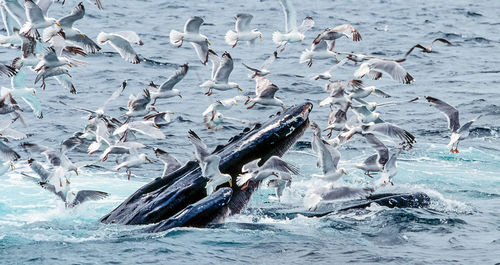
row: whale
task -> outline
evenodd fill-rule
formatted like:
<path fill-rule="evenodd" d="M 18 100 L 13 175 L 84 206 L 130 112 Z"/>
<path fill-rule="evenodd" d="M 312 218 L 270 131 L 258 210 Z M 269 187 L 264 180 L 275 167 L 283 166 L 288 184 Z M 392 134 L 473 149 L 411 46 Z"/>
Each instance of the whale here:
<path fill-rule="evenodd" d="M 217 146 L 212 153 L 221 156 L 219 168 L 221 172 L 232 176 L 232 185 L 224 184 L 218 187 L 215 192 L 207 196 L 205 186 L 208 180 L 203 177 L 198 163 L 194 159 L 172 173 L 157 178 L 140 188 L 109 213 L 101 218 L 100 222 L 107 224 L 138 225 L 148 225 L 144 230 L 150 232 L 158 232 L 182 226 L 205 227 L 209 225 L 221 223 L 228 216 L 240 213 L 244 209 L 254 192 L 262 182 L 251 180 L 243 191 L 236 184 L 236 177 L 242 173 L 242 166 L 257 159 L 261 159 L 259 163 L 263 163 L 270 157 L 275 155 L 281 157 L 304 133 L 309 126 L 309 115 L 313 107 L 312 103 L 306 102 L 288 108 L 272 117 L 265 123 L 255 125 L 253 128 L 245 128 L 242 133 L 232 137 L 226 144 Z M 393 207 L 424 207 L 428 201 L 424 199 L 415 201 L 413 197 L 422 198 L 426 196 L 413 194 L 380 194 L 351 205 L 351 209 L 368 207 L 372 202 L 389 205 Z"/>

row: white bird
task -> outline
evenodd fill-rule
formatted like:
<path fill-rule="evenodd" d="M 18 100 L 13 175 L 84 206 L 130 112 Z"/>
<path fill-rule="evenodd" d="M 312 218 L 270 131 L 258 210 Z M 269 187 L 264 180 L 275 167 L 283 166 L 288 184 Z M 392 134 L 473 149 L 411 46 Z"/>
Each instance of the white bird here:
<path fill-rule="evenodd" d="M 153 103 L 150 105 L 155 105 L 157 98 L 168 98 L 176 96 L 182 97 L 179 89 L 173 87 L 178 83 L 184 78 L 188 71 L 188 65 L 184 64 L 179 67 L 166 81 L 162 83 L 160 87 L 156 90 L 150 92 L 152 100 L 153 98 Z M 151 81 L 150 86 L 157 88 L 157 85 Z"/>
<path fill-rule="evenodd" d="M 115 170 L 119 171 L 121 168 L 125 168 L 128 176 L 128 180 L 130 180 L 131 174 L 131 168 L 136 168 L 141 166 L 145 163 L 147 162 L 152 163 L 152 162 L 147 156 L 144 152 L 140 154 L 132 154 L 127 157 L 124 161 L 115 167 Z"/>
<path fill-rule="evenodd" d="M 24 74 L 20 69 L 17 74 L 11 78 L 11 88 L 2 87 L 0 91 L 0 97 L 10 93 L 15 99 L 19 97 L 23 99 L 29 106 L 32 110 L 34 115 L 39 119 L 43 118 L 42 107 L 41 103 L 36 96 L 36 90 L 33 88 L 27 88 L 25 84 Z"/>
<path fill-rule="evenodd" d="M 279 174 L 282 172 L 290 174 L 298 174 L 299 172 L 297 167 L 288 163 L 277 156 L 272 156 L 267 160 L 260 166 L 259 165 L 262 159 L 260 158 L 252 161 L 244 165 L 242 169 L 243 174 L 239 175 L 236 180 L 237 185 L 241 187 L 241 191 L 242 190 L 246 189 L 250 181 L 259 183 L 265 179 L 271 176 L 275 176 L 279 178 Z"/>
<path fill-rule="evenodd" d="M 375 149 L 377 153 L 372 155 L 367 158 L 361 163 L 353 165 L 358 168 L 364 171 L 366 176 L 373 177 L 370 173 L 382 172 L 385 166 L 389 159 L 389 151 L 387 147 L 377 138 L 371 133 L 363 134 L 363 135 L 369 144 Z"/>
<path fill-rule="evenodd" d="M 390 106 L 397 105 L 414 102 L 420 99 L 420 97 L 416 97 L 414 98 L 409 100 L 397 101 L 384 102 L 380 103 L 374 102 L 367 102 L 362 99 L 358 98 L 352 98 L 355 100 L 360 103 L 368 109 L 368 110 L 373 112 L 378 107 Z"/>
<path fill-rule="evenodd" d="M 149 136 L 155 139 L 166 139 L 165 135 L 153 121 L 145 120 L 147 121 L 130 121 L 126 122 L 121 126 L 114 131 L 113 135 L 123 134 L 130 130 L 133 131 L 138 132 L 144 135 Z"/>
<path fill-rule="evenodd" d="M 220 59 L 217 54 L 211 50 L 208 51 L 210 60 L 212 61 L 212 69 L 211 80 L 208 80 L 201 84 L 200 87 L 209 89 L 205 94 L 209 97 L 212 93 L 213 89 L 217 90 L 226 91 L 231 89 L 236 88 L 241 91 L 242 90 L 237 83 L 228 81 L 229 76 L 233 69 L 233 61 L 229 53 L 224 52 Z"/>
<path fill-rule="evenodd" d="M 250 23 L 253 17 L 251 14 L 244 13 L 240 13 L 235 16 L 236 23 L 235 21 L 235 31 L 230 30 L 226 32 L 225 38 L 225 42 L 235 48 L 239 41 L 246 41 L 250 44 L 254 43 L 255 39 L 259 38 L 263 41 L 262 33 L 257 29 L 250 29 Z"/>
<path fill-rule="evenodd" d="M 398 151 L 393 154 L 392 155 L 386 163 L 381 173 L 381 178 L 380 178 L 376 181 L 375 182 L 375 186 L 381 187 L 391 183 L 391 185 L 394 185 L 392 178 L 397 174 L 397 170 L 396 163 L 398 155 L 402 152 L 402 149 L 399 149 Z"/>
<path fill-rule="evenodd" d="M 272 55 L 267 58 L 261 66 L 260 69 L 253 68 L 249 66 L 244 63 L 242 63 L 247 69 L 253 72 L 255 73 L 251 75 L 249 77 L 253 79 L 256 76 L 265 76 L 272 73 L 268 70 L 268 69 L 271 64 L 278 58 L 277 53 L 275 50 Z"/>
<path fill-rule="evenodd" d="M 313 62 L 313 59 L 319 60 L 320 59 L 334 59 L 338 61 L 336 57 L 336 53 L 328 49 L 326 41 L 322 40 L 317 44 L 312 44 L 310 49 L 311 50 L 307 49 L 301 53 L 299 60 L 299 63 L 303 63 L 307 62 L 307 66 L 311 67 Z"/>
<path fill-rule="evenodd" d="M 393 141 L 400 140 L 400 145 L 404 148 L 412 148 L 414 143 L 416 143 L 415 138 L 412 134 L 401 128 L 395 125 L 390 123 L 385 122 L 383 123 L 377 123 L 361 124 L 354 126 L 350 127 L 349 130 L 341 134 L 342 138 L 348 140 L 355 134 L 365 134 L 370 133 L 378 135 L 387 137 Z"/>
<path fill-rule="evenodd" d="M 291 186 L 292 179 L 291 174 L 281 172 L 279 175 L 279 178 L 275 179 L 270 179 L 267 184 L 267 186 L 271 188 L 275 188 L 276 196 L 279 202 L 283 194 L 284 189 Z"/>
<path fill-rule="evenodd" d="M 164 164 L 164 169 L 162 175 L 163 176 L 165 176 L 175 171 L 181 167 L 181 163 L 173 156 L 167 152 L 159 148 L 155 148 L 154 150 L 155 154 Z"/>
<path fill-rule="evenodd" d="M 36 4 L 31 0 L 25 0 L 25 6 L 27 21 L 20 30 L 21 35 L 22 34 L 40 39 L 40 35 L 38 30 L 47 28 L 53 25 L 61 26 L 56 19 L 47 17 L 44 15 L 42 9 Z"/>
<path fill-rule="evenodd" d="M 450 152 L 455 153 L 459 153 L 458 149 L 458 145 L 460 141 L 468 137 L 470 133 L 470 127 L 475 121 L 479 119 L 482 115 L 480 115 L 464 124 L 460 127 L 459 112 L 457 109 L 445 102 L 436 98 L 426 96 L 427 101 L 431 103 L 431 105 L 439 110 L 446 116 L 448 123 L 448 127 L 452 133 L 450 137 L 450 141 L 447 147 L 450 148 Z M 455 149 L 452 148 L 455 147 Z"/>
<path fill-rule="evenodd" d="M 69 188 L 69 185 L 65 185 L 63 189 L 58 190 L 57 185 L 51 184 L 53 183 L 46 182 L 39 178 L 33 177 L 26 174 L 22 173 L 25 178 L 30 180 L 39 185 L 43 188 L 53 193 L 65 203 L 65 208 L 72 208 L 84 202 L 92 200 L 98 200 L 103 199 L 109 196 L 109 194 L 105 192 L 92 190 L 86 190 L 74 191 Z"/>
<path fill-rule="evenodd" d="M 375 59 L 371 59 L 367 61 L 362 63 L 359 68 L 355 71 L 354 76 L 358 78 L 361 78 L 368 74 L 372 79 L 377 80 L 381 78 L 383 73 L 390 75 L 393 80 L 401 82 L 404 84 L 410 84 L 414 79 L 398 62 L 391 60 Z"/>
<path fill-rule="evenodd" d="M 321 138 L 321 130 L 315 122 L 311 122 L 311 127 L 313 130 L 313 138 L 311 143 L 313 151 L 317 153 L 318 156 L 317 167 L 321 167 L 323 175 L 321 175 L 321 178 L 329 182 L 334 182 L 341 178 L 342 176 L 348 174 L 344 168 L 338 168 L 338 164 L 340 160 L 341 155 L 339 151 Z"/>
<path fill-rule="evenodd" d="M 29 136 L 24 133 L 19 131 L 11 128 L 8 128 L 15 122 L 12 120 L 0 120 L 0 137 L 6 139 L 22 140 L 28 137 Z"/>
<path fill-rule="evenodd" d="M 355 42 L 362 40 L 362 38 L 360 34 L 357 30 L 356 28 L 349 24 L 344 24 L 335 27 L 332 29 L 328 28 L 326 29 L 316 37 L 313 41 L 313 45 L 318 44 L 322 41 L 330 41 L 331 43 L 329 46 L 329 50 L 333 50 L 333 49 L 335 45 L 335 40 L 340 38 L 344 36 L 351 39 Z"/>
<path fill-rule="evenodd" d="M 195 158 L 198 162 L 200 164 L 200 168 L 201 168 L 203 173 L 205 169 L 205 161 L 206 159 L 210 154 L 206 145 L 201 139 L 194 131 L 190 130 L 188 132 L 188 138 L 189 140 L 192 144 L 195 149 Z"/>
<path fill-rule="evenodd" d="M 234 97 L 221 100 L 217 100 L 213 103 L 208 106 L 202 114 L 204 122 L 205 123 L 209 121 L 213 121 L 217 113 L 222 110 L 227 110 L 234 106 L 237 106 L 239 100 L 245 99 L 245 97 L 243 96 L 236 96 Z"/>
<path fill-rule="evenodd" d="M 172 121 L 170 115 L 175 113 L 171 111 L 164 111 L 162 112 L 152 113 L 145 116 L 144 117 L 145 120 L 151 120 L 154 124 L 155 126 L 159 127 L 167 125 L 171 123 Z"/>
<path fill-rule="evenodd" d="M 204 21 L 201 17 L 195 16 L 187 20 L 184 27 L 184 32 L 180 32 L 175 30 L 170 30 L 170 42 L 176 46 L 178 43 L 178 48 L 180 48 L 184 41 L 190 42 L 193 46 L 202 64 L 205 65 L 208 61 L 208 47 L 211 43 L 206 36 L 199 33 L 199 29 L 201 25 Z"/>
<path fill-rule="evenodd" d="M 69 74 L 69 70 L 63 67 L 53 67 L 49 68 L 42 68 L 38 73 L 35 79 L 35 84 L 42 80 L 42 85 L 40 86 L 44 89 L 46 88 L 46 84 L 45 80 L 50 77 L 54 77 L 64 88 L 69 90 L 70 93 L 75 94 L 76 94 L 76 89 L 73 84 L 71 80 L 71 75 Z"/>
<path fill-rule="evenodd" d="M 142 94 L 139 94 L 135 96 L 131 94 L 129 97 L 129 100 L 127 106 L 128 110 L 125 114 L 129 117 L 145 116 L 146 115 L 153 109 L 152 107 L 147 105 L 151 102 L 151 97 L 150 93 L 148 89 L 144 89 Z"/>
<path fill-rule="evenodd" d="M 291 0 L 280 0 L 281 5 L 285 16 L 285 34 L 277 31 L 273 33 L 272 39 L 274 43 L 278 44 L 277 48 L 282 47 L 281 51 L 283 51 L 287 43 L 301 42 L 305 39 L 304 33 L 314 26 L 314 20 L 309 16 L 304 19 L 299 27 L 296 26 L 297 21 L 297 17 L 295 8 L 291 2 Z"/>
<path fill-rule="evenodd" d="M 65 40 L 80 46 L 87 52 L 94 53 L 102 49 L 94 41 L 72 25 L 77 21 L 80 20 L 85 16 L 85 9 L 82 3 L 80 2 L 77 7 L 75 7 L 69 15 L 65 16 L 58 20 L 58 23 L 61 29 L 63 30 L 64 34 L 62 34 Z M 99 42 L 99 36 L 98 39 Z"/>
<path fill-rule="evenodd" d="M 221 160 L 220 156 L 214 154 L 209 156 L 205 158 L 204 162 L 205 164 L 205 168 L 202 172 L 203 176 L 208 180 L 205 187 L 207 196 L 211 195 L 215 191 L 217 187 L 223 184 L 228 183 L 231 188 L 232 186 L 232 179 L 231 175 L 221 173 L 219 168 L 220 160 Z"/>
<path fill-rule="evenodd" d="M 97 41 L 102 44 L 109 43 L 120 55 L 124 60 L 133 64 L 137 64 L 141 62 L 137 54 L 134 50 L 130 44 L 131 40 L 126 37 L 128 36 L 123 36 L 118 33 L 107 33 L 101 32 L 97 37 Z"/>
<path fill-rule="evenodd" d="M 331 74 L 332 71 L 339 67 L 343 66 L 348 60 L 347 58 L 344 58 L 337 63 L 332 66 L 326 71 L 322 73 L 318 74 L 313 77 L 314 80 L 322 79 L 323 80 L 330 80 L 334 77 Z"/>
<path fill-rule="evenodd" d="M 437 38 L 433 40 L 430 45 L 426 46 L 422 46 L 421 44 L 417 44 L 412 47 L 405 55 L 406 58 L 415 48 L 418 48 L 422 50 L 422 52 L 429 53 L 430 53 L 433 51 L 432 46 L 434 43 L 434 42 L 438 41 L 446 44 L 451 47 L 452 43 L 447 40 L 443 38 Z"/>
<path fill-rule="evenodd" d="M 286 108 L 284 104 L 280 99 L 275 97 L 275 93 L 279 90 L 278 86 L 272 83 L 266 78 L 262 76 L 256 75 L 254 79 L 256 83 L 255 92 L 256 96 L 253 98 L 248 97 L 248 99 L 245 103 L 245 105 L 251 105 L 246 109 L 251 109 L 257 104 L 272 106 L 280 106 L 284 111 Z"/>
<path fill-rule="evenodd" d="M 348 98 L 352 100 L 353 99 L 365 98 L 372 94 L 385 98 L 387 98 L 391 97 L 390 95 L 377 88 L 374 86 L 370 86 L 366 87 L 355 87 L 348 91 Z"/>

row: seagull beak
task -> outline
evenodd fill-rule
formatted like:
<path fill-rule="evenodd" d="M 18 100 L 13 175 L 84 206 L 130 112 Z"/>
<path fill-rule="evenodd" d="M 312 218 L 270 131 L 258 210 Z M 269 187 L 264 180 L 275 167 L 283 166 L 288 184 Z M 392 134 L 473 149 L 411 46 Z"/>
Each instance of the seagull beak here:
<path fill-rule="evenodd" d="M 275 172 L 273 172 L 272 175 L 277 176 L 275 177 L 279 178 L 279 175 Z"/>
<path fill-rule="evenodd" d="M 144 158 L 150 163 L 152 163 L 152 161 L 147 157 Z"/>
<path fill-rule="evenodd" d="M 264 39 L 265 38 L 261 35 L 259 35 L 260 40 L 263 41 Z"/>
<path fill-rule="evenodd" d="M 70 67 L 72 67 L 72 64 L 70 63 L 67 65 Z"/>
<path fill-rule="evenodd" d="M 239 91 L 243 91 L 243 89 L 242 88 L 238 86 L 239 87 L 237 87 Z"/>
<path fill-rule="evenodd" d="M 85 38 L 86 37 L 85 34 L 81 33 L 81 35 L 80 33 L 81 37 Z"/>
<path fill-rule="evenodd" d="M 232 188 L 232 181 L 230 181 L 228 182 L 230 187 Z"/>
<path fill-rule="evenodd" d="M 77 169 L 75 169 L 75 173 L 78 177 L 79 174 Z M 68 182 L 68 184 L 69 184 L 69 183 Z"/>
<path fill-rule="evenodd" d="M 154 127 L 158 129 L 160 129 L 160 127 L 159 126 L 155 124 Z"/>
<path fill-rule="evenodd" d="M 286 107 L 283 105 L 281 106 L 283 110 L 286 110 Z"/>
<path fill-rule="evenodd" d="M 207 38 L 207 44 L 210 45 L 211 45 L 211 43 Z"/>
<path fill-rule="evenodd" d="M 183 98 L 181 94 L 177 95 L 182 99 Z"/>
<path fill-rule="evenodd" d="M 235 100 L 235 102 L 233 102 L 234 106 L 238 106 L 238 104 Z"/>
<path fill-rule="evenodd" d="M 60 23 L 56 23 L 57 26 L 61 27 L 61 24 Z"/>
<path fill-rule="evenodd" d="M 10 165 L 11 170 L 14 170 L 15 168 L 14 164 L 12 162 Z"/>
<path fill-rule="evenodd" d="M 343 174 L 346 175 L 348 174 L 346 170 L 343 170 Z"/>

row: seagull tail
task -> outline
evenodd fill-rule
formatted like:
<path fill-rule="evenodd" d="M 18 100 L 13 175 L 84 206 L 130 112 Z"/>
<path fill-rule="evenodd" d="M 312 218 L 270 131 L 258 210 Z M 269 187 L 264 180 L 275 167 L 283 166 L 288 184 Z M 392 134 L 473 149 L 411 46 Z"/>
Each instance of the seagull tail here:
<path fill-rule="evenodd" d="M 170 42 L 175 45 L 178 45 L 182 39 L 183 37 L 183 33 L 180 32 L 175 30 L 171 30 L 170 33 Z"/>
<path fill-rule="evenodd" d="M 281 44 L 284 40 L 285 41 L 283 38 L 284 34 L 281 33 L 277 31 L 275 33 L 274 31 L 272 38 L 273 42 L 277 44 Z"/>
<path fill-rule="evenodd" d="M 235 45 L 236 42 L 238 38 L 237 33 L 231 30 L 228 30 L 225 36 L 225 41 L 227 44 L 232 46 Z"/>
<path fill-rule="evenodd" d="M 309 62 L 312 58 L 313 52 L 311 50 L 305 49 L 307 50 L 303 51 L 301 55 L 300 54 L 299 63 L 303 64 L 301 63 Z"/>

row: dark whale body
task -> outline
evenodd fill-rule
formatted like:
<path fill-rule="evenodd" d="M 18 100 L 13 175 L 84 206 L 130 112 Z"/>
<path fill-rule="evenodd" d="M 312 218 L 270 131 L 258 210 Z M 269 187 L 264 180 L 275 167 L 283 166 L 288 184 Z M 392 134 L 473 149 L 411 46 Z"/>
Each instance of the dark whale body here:
<path fill-rule="evenodd" d="M 289 108 L 280 115 L 261 125 L 257 125 L 252 129 L 246 129 L 241 134 L 231 138 L 226 145 L 217 147 L 213 153 L 218 154 L 221 158 L 220 171 L 231 175 L 233 179 L 233 188 L 221 187 L 208 197 L 205 190 L 207 180 L 201 175 L 201 170 L 197 162 L 190 161 L 173 173 L 158 178 L 140 188 L 106 216 L 101 218 L 100 222 L 130 225 L 138 225 L 155 224 L 146 228 L 147 231 L 156 232 L 167 230 L 174 227 L 187 226 L 203 227 L 209 224 L 221 222 L 226 216 L 239 213 L 245 206 L 261 182 L 250 182 L 247 188 L 243 191 L 236 186 L 236 176 L 241 173 L 242 165 L 262 157 L 261 163 L 274 155 L 282 156 L 303 134 L 309 125 L 308 115 L 312 109 L 312 103 L 306 103 Z M 384 198 L 392 196 L 391 201 L 396 208 L 399 204 L 404 207 L 418 207 L 418 205 L 409 204 L 403 197 L 408 195 L 384 194 L 378 201 L 385 201 Z"/>

